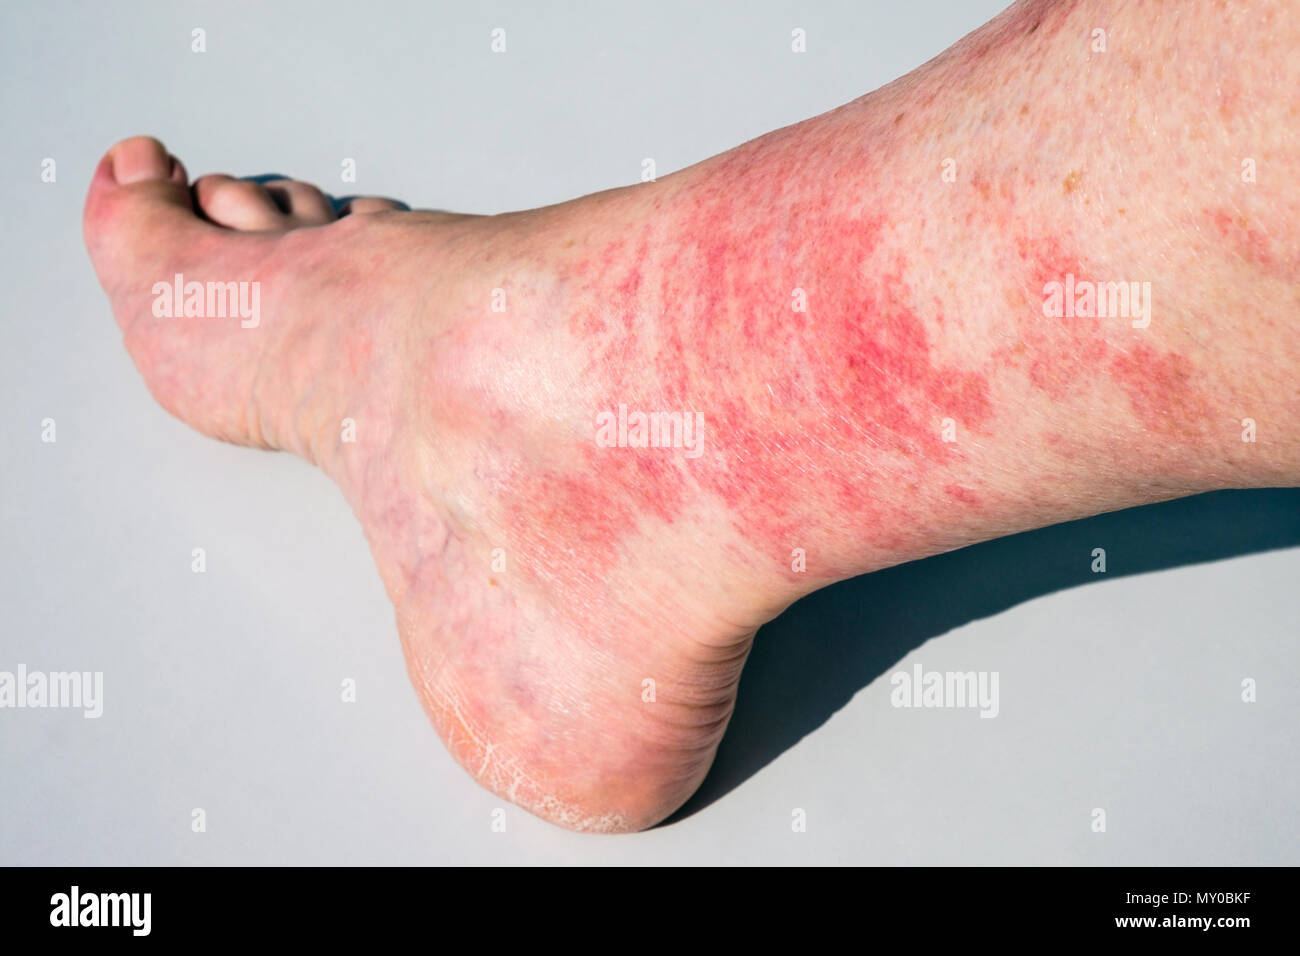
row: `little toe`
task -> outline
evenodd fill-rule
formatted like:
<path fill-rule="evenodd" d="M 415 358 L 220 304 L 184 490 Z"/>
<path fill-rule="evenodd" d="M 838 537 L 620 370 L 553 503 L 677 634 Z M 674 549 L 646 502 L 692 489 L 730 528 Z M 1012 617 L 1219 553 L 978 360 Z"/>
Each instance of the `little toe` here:
<path fill-rule="evenodd" d="M 344 201 L 339 211 L 339 216 L 353 215 L 395 211 L 409 211 L 410 207 L 398 201 L 380 197 L 354 197 Z"/>

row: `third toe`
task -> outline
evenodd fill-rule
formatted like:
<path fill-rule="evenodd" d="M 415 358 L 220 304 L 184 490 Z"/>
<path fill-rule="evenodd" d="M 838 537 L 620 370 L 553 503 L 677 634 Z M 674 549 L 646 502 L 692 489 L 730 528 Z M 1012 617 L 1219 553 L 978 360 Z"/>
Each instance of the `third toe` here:
<path fill-rule="evenodd" d="M 320 189 L 309 183 L 294 180 L 282 179 L 265 182 L 265 187 L 282 212 L 289 217 L 294 225 L 303 226 L 322 225 L 333 221 L 337 218 L 332 202 Z"/>

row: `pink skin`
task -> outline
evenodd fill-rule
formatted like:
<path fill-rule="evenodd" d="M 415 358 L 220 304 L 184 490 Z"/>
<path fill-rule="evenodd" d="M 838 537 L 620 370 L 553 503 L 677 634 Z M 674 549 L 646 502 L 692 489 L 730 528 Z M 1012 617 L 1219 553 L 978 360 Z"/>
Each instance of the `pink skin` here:
<path fill-rule="evenodd" d="M 404 211 L 370 200 L 337 222 L 311 186 L 286 183 L 287 215 L 260 189 L 215 176 L 190 185 L 184 168 L 153 140 L 125 140 L 97 168 L 86 204 L 86 242 L 134 360 L 160 403 L 207 435 L 292 451 L 322 465 L 357 513 L 392 601 L 411 677 L 436 729 L 457 760 L 484 785 L 547 819 L 582 830 L 632 830 L 662 820 L 700 784 L 725 729 L 754 631 L 798 597 L 835 580 L 1042 524 L 1212 488 L 1300 483 L 1300 331 L 1294 317 L 1300 280 L 1300 158 L 1288 122 L 1300 14 L 1264 0 L 1239 17 L 1198 2 L 1172 18 L 1156 5 L 1024 1 L 917 72 L 865 98 L 662 179 L 544 209 L 487 218 Z M 263 323 L 254 331 L 229 322 L 151 316 L 151 284 L 179 272 L 192 279 L 261 282 Z M 1123 317 L 1053 318 L 1043 314 L 1044 286 L 1070 274 L 1080 281 L 1150 281 L 1157 306 L 1146 329 Z M 596 415 L 620 407 L 704 414 L 704 453 L 597 445 Z M 1243 154 L 1266 161 L 1271 190 L 1247 188 L 1235 177 Z M 1094 56 L 1088 39 L 1101 23 L 1113 51 Z M 1259 442 L 1241 442 L 1244 417 L 1260 422 Z"/>

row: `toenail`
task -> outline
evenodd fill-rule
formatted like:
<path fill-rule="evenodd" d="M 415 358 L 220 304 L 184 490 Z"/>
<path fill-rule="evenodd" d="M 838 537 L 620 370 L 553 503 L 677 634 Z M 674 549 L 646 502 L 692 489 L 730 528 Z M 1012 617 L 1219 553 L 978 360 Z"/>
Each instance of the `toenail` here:
<path fill-rule="evenodd" d="M 114 178 L 120 184 L 125 185 L 141 181 L 170 179 L 174 168 L 174 161 L 158 141 L 142 137 L 121 142 L 114 150 L 113 161 Z"/>

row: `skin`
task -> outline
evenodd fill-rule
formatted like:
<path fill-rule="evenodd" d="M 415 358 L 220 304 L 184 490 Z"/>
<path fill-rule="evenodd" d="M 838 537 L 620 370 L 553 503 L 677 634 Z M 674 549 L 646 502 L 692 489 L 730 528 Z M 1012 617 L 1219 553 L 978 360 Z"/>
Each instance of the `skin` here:
<path fill-rule="evenodd" d="M 1300 325 L 1295 321 L 1300 275 L 1300 155 L 1296 135 L 1300 9 L 1283 2 L 1108 3 L 1023 1 L 915 72 L 866 97 L 662 179 L 541 209 L 487 218 L 403 211 L 369 199 L 338 220 L 315 188 L 295 182 L 272 191 L 219 176 L 194 182 L 155 139 L 119 142 L 97 169 L 85 207 L 85 239 L 132 356 L 152 393 L 175 416 L 215 438 L 297 452 L 336 479 L 364 527 L 394 608 L 411 676 L 436 729 L 457 760 L 485 786 L 544 818 L 578 830 L 632 831 L 662 820 L 700 785 L 725 730 L 754 631 L 799 597 L 836 580 L 1031 527 L 1211 489 L 1300 484 Z M 261 282 L 261 324 L 243 330 L 236 319 L 154 318 L 152 286 L 180 272 L 188 279 Z M 1151 282 L 1152 320 L 1044 316 L 1044 286 L 1069 274 L 1083 280 Z M 599 446 L 595 416 L 619 408 L 703 413 L 703 451 Z M 1107 51 L 1092 50 L 1095 28 L 1107 30 Z M 1253 158 L 1257 180 L 1242 181 L 1242 159 Z M 1256 422 L 1256 441 L 1242 441 L 1244 418 Z"/>

